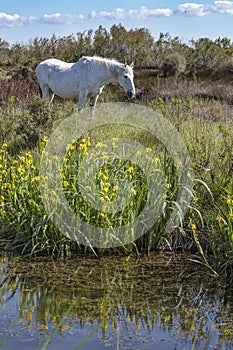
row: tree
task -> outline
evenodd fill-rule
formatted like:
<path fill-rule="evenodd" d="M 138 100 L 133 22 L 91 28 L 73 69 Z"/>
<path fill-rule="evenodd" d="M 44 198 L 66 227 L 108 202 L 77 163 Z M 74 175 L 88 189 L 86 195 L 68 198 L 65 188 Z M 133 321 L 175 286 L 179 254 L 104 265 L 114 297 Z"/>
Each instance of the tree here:
<path fill-rule="evenodd" d="M 95 55 L 97 55 L 105 57 L 109 57 L 111 54 L 111 44 L 110 35 L 106 29 L 105 29 L 101 24 L 97 30 L 96 30 L 94 34 L 93 45 L 93 51 Z"/>

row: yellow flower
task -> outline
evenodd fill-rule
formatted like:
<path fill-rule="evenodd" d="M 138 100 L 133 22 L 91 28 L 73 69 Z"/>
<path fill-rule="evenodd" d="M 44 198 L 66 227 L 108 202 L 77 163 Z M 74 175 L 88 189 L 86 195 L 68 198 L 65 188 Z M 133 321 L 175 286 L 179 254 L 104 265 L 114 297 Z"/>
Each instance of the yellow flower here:
<path fill-rule="evenodd" d="M 45 143 L 48 143 L 48 137 L 46 136 L 44 136 L 42 141 Z"/>
<path fill-rule="evenodd" d="M 114 185 L 112 190 L 114 191 L 112 192 L 117 192 L 119 190 L 119 186 L 115 185 Z"/>
<path fill-rule="evenodd" d="M 108 153 L 106 152 L 102 152 L 102 157 L 100 157 L 104 160 L 108 160 Z"/>
<path fill-rule="evenodd" d="M 102 219 L 106 218 L 107 216 L 107 214 L 105 213 L 100 212 L 99 214 L 98 212 L 98 217 Z"/>
<path fill-rule="evenodd" d="M 11 188 L 11 184 L 9 183 L 4 183 L 4 188 L 6 189 L 10 189 Z"/>
<path fill-rule="evenodd" d="M 160 158 L 156 157 L 154 159 L 155 164 L 156 163 L 160 163 Z"/>
<path fill-rule="evenodd" d="M 109 188 L 106 184 L 103 188 L 103 192 L 108 193 L 109 192 Z"/>
<path fill-rule="evenodd" d="M 226 201 L 226 202 L 228 205 L 232 205 L 233 203 L 233 199 L 228 198 Z"/>
<path fill-rule="evenodd" d="M 221 222 L 222 220 L 222 218 L 219 214 L 218 216 L 217 214 L 216 219 L 217 222 Z"/>
<path fill-rule="evenodd" d="M 229 219 L 233 219 L 233 213 L 229 213 L 228 216 Z"/>
<path fill-rule="evenodd" d="M 101 196 L 100 199 L 102 201 L 108 201 L 109 200 L 108 196 L 104 195 L 105 196 Z"/>
<path fill-rule="evenodd" d="M 134 168 L 132 167 L 128 167 L 130 168 L 126 169 L 126 173 L 133 173 L 134 172 Z"/>
<path fill-rule="evenodd" d="M 36 176 L 34 177 L 33 178 L 34 181 L 39 181 L 40 180 L 40 176 Z"/>
<path fill-rule="evenodd" d="M 1 148 L 4 149 L 6 149 L 8 147 L 7 143 L 3 143 Z"/>
<path fill-rule="evenodd" d="M 20 161 L 25 162 L 26 160 L 27 159 L 23 156 L 21 156 L 20 159 Z"/>
<path fill-rule="evenodd" d="M 76 149 L 76 146 L 74 144 L 70 145 L 72 144 L 68 145 L 66 150 L 68 151 L 72 151 Z"/>
<path fill-rule="evenodd" d="M 17 170 L 20 174 L 21 175 L 25 173 L 25 169 L 24 168 L 20 166 L 20 167 L 17 168 Z"/>
<path fill-rule="evenodd" d="M 152 148 L 148 147 L 146 148 L 146 152 L 149 152 L 147 153 L 152 152 Z"/>
<path fill-rule="evenodd" d="M 135 189 L 132 188 L 130 191 L 133 195 L 137 195 L 135 194 L 137 193 Z"/>
<path fill-rule="evenodd" d="M 97 148 L 102 146 L 102 142 L 97 142 L 95 146 Z"/>
<path fill-rule="evenodd" d="M 108 180 L 108 176 L 106 175 L 101 171 L 99 171 L 97 175 L 99 179 L 103 179 L 104 181 Z"/>
<path fill-rule="evenodd" d="M 63 186 L 66 188 L 69 184 L 69 182 L 65 180 L 63 182 Z"/>
<path fill-rule="evenodd" d="M 189 225 L 192 230 L 195 231 L 196 229 L 197 228 L 195 222 L 194 224 L 191 217 L 189 220 Z"/>
<path fill-rule="evenodd" d="M 26 152 L 25 155 L 27 158 L 32 158 L 32 156 L 31 152 Z"/>
<path fill-rule="evenodd" d="M 166 186 L 167 189 L 169 189 L 173 186 L 172 185 L 171 183 L 167 183 Z"/>
<path fill-rule="evenodd" d="M 193 197 L 193 199 L 192 199 L 194 203 L 196 203 L 200 200 L 199 199 L 198 197 Z"/>

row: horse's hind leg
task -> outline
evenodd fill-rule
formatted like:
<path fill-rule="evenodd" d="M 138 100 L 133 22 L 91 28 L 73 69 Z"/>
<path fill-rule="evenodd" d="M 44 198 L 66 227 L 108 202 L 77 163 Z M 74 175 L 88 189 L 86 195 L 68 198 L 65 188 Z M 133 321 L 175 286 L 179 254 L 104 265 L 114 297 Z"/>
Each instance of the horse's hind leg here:
<path fill-rule="evenodd" d="M 44 84 L 40 86 L 42 94 L 42 97 L 47 100 L 49 101 L 50 104 L 53 100 L 54 96 L 54 94 L 50 88 L 47 84 Z"/>

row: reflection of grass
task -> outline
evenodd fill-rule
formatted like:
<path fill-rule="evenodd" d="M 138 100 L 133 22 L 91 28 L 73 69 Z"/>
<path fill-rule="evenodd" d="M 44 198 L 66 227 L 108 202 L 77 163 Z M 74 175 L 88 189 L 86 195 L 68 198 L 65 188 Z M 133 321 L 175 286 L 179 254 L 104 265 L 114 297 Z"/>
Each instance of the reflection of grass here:
<path fill-rule="evenodd" d="M 74 306 L 74 302 L 67 310 L 63 316 L 61 317 L 51 333 L 49 335 L 47 339 L 42 346 L 40 350 L 46 350 L 48 346 L 51 342 L 53 338 L 57 332 L 61 327 L 64 321 L 69 315 Z M 91 332 L 85 336 L 73 350 L 77 350 L 81 349 L 82 346 L 97 332 L 99 327 L 97 325 Z"/>
<path fill-rule="evenodd" d="M 62 317 L 61 316 L 58 322 L 51 333 L 50 334 L 46 341 L 44 343 L 41 348 L 41 350 L 46 350 L 48 346 L 52 340 L 56 333 L 62 325 L 62 324 L 67 317 L 70 313 L 72 309 L 74 306 L 74 304 L 71 304 L 70 306 Z"/>
<path fill-rule="evenodd" d="M 11 276 L 2 287 L 8 291 L 11 285 L 20 292 L 20 320 L 22 329 L 37 329 L 38 333 L 43 330 L 47 331 L 52 326 L 52 331 L 48 336 L 43 346 L 49 343 L 59 329 L 60 336 L 79 330 L 83 331 L 89 324 L 95 332 L 97 324 L 102 334 L 103 341 L 107 340 L 110 333 L 114 335 L 114 339 L 127 333 L 128 328 L 132 330 L 137 334 L 140 328 L 145 327 L 149 333 L 158 327 L 166 332 L 174 330 L 179 339 L 195 340 L 195 335 L 198 331 L 197 345 L 205 339 L 209 339 L 213 333 L 213 325 L 216 329 L 216 333 L 219 337 L 219 342 L 232 340 L 232 333 L 231 290 L 227 294 L 221 289 L 216 289 L 216 280 L 205 276 L 205 270 L 201 272 L 197 265 L 189 263 L 186 256 L 169 254 L 152 257 L 143 256 L 141 260 L 131 257 L 128 262 L 124 257 L 115 259 L 111 256 L 107 257 L 88 259 L 83 256 L 80 260 L 53 261 L 44 258 L 30 260 L 20 259 L 11 261 L 5 272 L 6 276 Z M 222 280 L 222 285 L 226 282 Z M 94 333 L 90 333 L 90 338 Z"/>

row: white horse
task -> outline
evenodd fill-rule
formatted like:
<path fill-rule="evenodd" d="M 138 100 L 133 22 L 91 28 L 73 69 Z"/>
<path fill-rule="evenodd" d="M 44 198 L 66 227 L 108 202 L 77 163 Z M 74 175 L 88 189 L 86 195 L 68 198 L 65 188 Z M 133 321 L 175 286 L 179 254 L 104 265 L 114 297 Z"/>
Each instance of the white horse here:
<path fill-rule="evenodd" d="M 54 95 L 57 95 L 64 98 L 71 98 L 78 97 L 78 112 L 81 112 L 87 98 L 90 98 L 90 104 L 93 114 L 97 100 L 104 86 L 112 82 L 118 82 L 124 89 L 130 98 L 135 95 L 135 88 L 133 80 L 133 65 L 125 65 L 114 60 L 93 56 L 95 57 L 83 57 L 75 63 L 67 63 L 54 58 L 43 61 L 36 67 L 36 74 L 42 93 L 42 97 L 52 102 Z"/>

